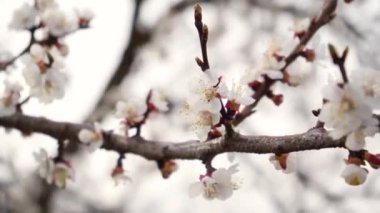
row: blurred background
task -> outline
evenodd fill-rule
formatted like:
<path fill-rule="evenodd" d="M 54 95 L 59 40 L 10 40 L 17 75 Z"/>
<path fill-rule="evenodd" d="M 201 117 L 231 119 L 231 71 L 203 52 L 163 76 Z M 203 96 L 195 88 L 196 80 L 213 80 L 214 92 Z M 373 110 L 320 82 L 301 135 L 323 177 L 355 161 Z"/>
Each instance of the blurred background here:
<path fill-rule="evenodd" d="M 89 8 L 96 14 L 90 29 L 80 31 L 65 38 L 70 50 L 66 60 L 69 76 L 69 84 L 64 98 L 46 106 L 33 99 L 25 106 L 24 112 L 31 115 L 42 116 L 58 121 L 85 122 L 100 121 L 104 129 L 118 129 L 119 121 L 113 117 L 115 102 L 133 97 L 144 99 L 150 88 L 161 89 L 168 97 L 172 107 L 171 112 L 150 118 L 141 133 L 145 138 L 158 140 L 183 141 L 196 138 L 181 112 L 187 93 L 189 80 L 200 71 L 193 58 L 200 55 L 198 35 L 193 23 L 193 5 L 199 1 L 203 8 L 203 20 L 209 27 L 209 37 L 208 50 L 211 69 L 223 74 L 228 81 L 236 80 L 258 67 L 263 53 L 273 38 L 285 43 L 292 40 L 294 24 L 319 13 L 323 0 L 210 0 L 204 1 L 182 0 L 115 0 L 111 1 L 89 0 L 62 0 L 57 3 L 68 11 L 74 8 Z M 177 161 L 179 168 L 168 180 L 163 180 L 155 163 L 129 153 L 124 161 L 124 167 L 132 179 L 131 183 L 115 186 L 110 175 L 118 156 L 115 152 L 100 150 L 90 155 L 80 147 L 71 147 L 67 154 L 75 170 L 75 182 L 70 182 L 66 190 L 59 190 L 40 180 L 32 153 L 43 147 L 52 155 L 56 154 L 57 145 L 55 140 L 46 136 L 35 134 L 25 139 L 18 131 L 8 132 L 0 129 L 0 212 L 53 212 L 62 213 L 90 212 L 94 213 L 117 212 L 291 212 L 366 212 L 380 208 L 380 173 L 372 169 L 365 184 L 357 187 L 348 186 L 340 176 L 347 152 L 340 149 L 301 152 L 297 154 L 297 172 L 287 175 L 274 169 L 268 159 L 270 155 L 237 154 L 234 163 L 240 163 L 238 177 L 241 186 L 228 201 L 208 201 L 200 197 L 192 199 L 188 195 L 189 185 L 198 180 L 199 175 L 205 172 L 201 161 Z M 298 60 L 297 69 L 305 73 L 305 82 L 295 89 L 282 85 L 275 85 L 275 92 L 284 94 L 284 103 L 278 108 L 270 100 L 264 99 L 259 105 L 256 113 L 238 127 L 238 131 L 244 134 L 279 135 L 302 133 L 313 127 L 316 121 L 310 111 L 321 106 L 320 88 L 327 83 L 328 76 L 339 74 L 328 58 L 322 53 L 316 62 L 310 65 Z M 380 49 L 376 47 L 380 41 L 380 5 L 377 0 L 356 0 L 350 4 L 339 3 L 336 20 L 320 30 L 312 41 L 324 50 L 327 43 L 334 43 L 340 51 L 347 45 L 350 49 L 347 69 L 351 72 L 365 67 L 380 68 Z M 0 50 L 9 50 L 15 55 L 27 45 L 29 35 L 25 32 L 8 30 L 13 11 L 28 0 L 0 0 Z M 216 157 L 214 164 L 216 168 L 227 167 L 231 164 L 224 154 Z M 368 141 L 368 149 L 375 153 L 380 151 L 377 137 Z M 22 65 L 17 63 L 13 72 L 20 72 Z"/>

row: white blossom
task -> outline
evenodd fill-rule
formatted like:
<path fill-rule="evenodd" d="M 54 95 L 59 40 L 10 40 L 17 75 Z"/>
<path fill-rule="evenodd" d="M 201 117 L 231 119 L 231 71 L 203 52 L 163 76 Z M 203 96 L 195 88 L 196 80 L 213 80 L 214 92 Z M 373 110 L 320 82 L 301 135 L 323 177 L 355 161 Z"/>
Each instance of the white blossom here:
<path fill-rule="evenodd" d="M 377 71 L 372 69 L 366 68 L 367 69 L 353 71 L 351 75 L 350 76 L 350 80 L 356 85 L 364 91 L 365 97 L 369 105 L 375 109 L 379 109 L 380 107 L 380 71 Z"/>
<path fill-rule="evenodd" d="M 168 105 L 168 103 L 166 97 L 162 92 L 155 90 L 154 91 L 153 89 L 152 94 L 150 101 L 158 111 L 160 111 L 164 112 L 169 110 Z"/>
<path fill-rule="evenodd" d="M 227 169 L 222 168 L 215 171 L 210 175 L 201 176 L 200 182 L 196 182 L 190 185 L 189 195 L 193 198 L 201 194 L 208 200 L 218 199 L 221 200 L 225 200 L 232 196 L 234 190 L 238 189 L 238 185 L 232 180 L 232 175 L 236 173 L 238 164 L 235 164 Z"/>
<path fill-rule="evenodd" d="M 54 162 L 54 160 L 48 156 L 46 150 L 42 149 L 39 150 L 41 151 L 33 153 L 35 159 L 38 163 L 38 172 L 41 178 L 45 179 L 48 184 L 50 184 L 54 183 L 57 187 L 61 188 L 65 188 L 68 179 L 74 180 L 74 171 L 71 166 L 67 161 L 64 161 Z"/>
<path fill-rule="evenodd" d="M 220 115 L 206 110 L 201 110 L 203 111 L 197 111 L 192 113 L 191 117 L 192 121 L 192 125 L 191 128 L 195 133 L 200 140 L 201 141 L 206 141 L 208 136 L 208 134 L 214 125 L 218 124 L 220 120 Z"/>
<path fill-rule="evenodd" d="M 45 25 L 48 29 L 51 35 L 58 37 L 63 36 L 77 29 L 78 27 L 78 22 L 75 17 L 70 16 L 63 11 L 57 8 L 53 7 L 54 8 L 48 8 L 44 13 L 42 17 L 42 20 Z"/>
<path fill-rule="evenodd" d="M 103 145 L 103 136 L 102 131 L 98 123 L 95 123 L 94 128 L 94 130 L 83 129 L 78 133 L 78 137 L 80 141 L 81 142 L 87 146 L 89 151 L 92 152 L 99 148 Z"/>
<path fill-rule="evenodd" d="M 34 157 L 38 164 L 38 172 L 41 178 L 45 179 L 50 185 L 53 181 L 52 170 L 53 172 L 54 167 L 54 163 L 52 159 L 50 158 L 49 158 L 48 154 L 45 149 L 40 148 L 39 152 L 35 152 L 33 153 Z"/>
<path fill-rule="evenodd" d="M 33 44 L 30 49 L 30 54 L 32 58 L 33 58 L 35 62 L 37 62 L 41 60 L 44 61 L 44 59 L 45 59 L 47 55 L 45 50 L 41 45 L 37 44 Z"/>
<path fill-rule="evenodd" d="M 26 65 L 24 66 L 30 66 L 34 64 L 36 66 L 41 69 L 42 69 L 45 67 L 45 63 L 49 62 L 48 61 L 46 50 L 40 45 L 38 44 L 33 44 L 30 49 L 29 53 L 24 55 L 22 58 L 22 62 Z"/>
<path fill-rule="evenodd" d="M 131 99 L 126 102 L 120 101 L 116 104 L 116 114 L 115 112 L 116 117 L 125 119 L 126 121 L 126 125 L 131 126 L 132 126 L 144 120 L 144 113 L 147 111 L 147 107 L 145 102 L 134 99 Z"/>
<path fill-rule="evenodd" d="M 58 58 L 54 59 L 54 62 L 50 65 L 47 64 L 48 60 L 46 51 L 41 45 L 36 44 L 31 46 L 30 52 L 23 57 L 23 61 L 25 65 L 23 71 L 23 75 L 26 82 L 30 87 L 30 95 L 38 98 L 40 102 L 46 103 L 50 103 L 55 99 L 59 99 L 64 96 L 64 92 L 65 86 L 67 82 L 67 78 L 66 74 L 61 71 L 64 69 L 62 62 Z"/>
<path fill-rule="evenodd" d="M 366 122 L 371 123 L 376 122 L 367 122 L 375 119 L 372 118 L 372 112 L 371 108 L 367 105 L 360 90 L 356 89 L 349 84 L 344 85 L 344 88 L 340 88 L 339 86 L 334 83 L 332 83 L 323 88 L 323 97 L 329 102 L 323 104 L 320 115 L 319 114 L 319 119 L 324 122 L 326 127 L 333 130 L 329 133 L 334 139 L 338 139 L 354 131 L 363 126 Z"/>
<path fill-rule="evenodd" d="M 193 79 L 189 81 L 189 86 L 190 90 L 188 99 L 188 103 L 194 108 L 200 110 L 204 110 L 206 109 L 214 113 L 219 113 L 221 106 L 220 100 L 221 96 L 221 92 L 225 93 L 226 89 L 224 84 L 223 79 L 219 79 L 212 76 L 210 71 L 208 72 L 203 72 L 199 74 Z"/>
<path fill-rule="evenodd" d="M 57 62 L 54 62 L 51 67 L 46 70 L 45 72 L 41 72 L 37 67 L 32 64 L 24 69 L 23 74 L 27 84 L 31 87 L 30 90 L 30 95 L 36 97 L 41 102 L 45 103 L 49 103 L 56 99 L 59 99 L 63 97 L 65 93 L 64 89 L 67 82 L 67 78 L 66 74 L 60 71 L 61 67 Z"/>
<path fill-rule="evenodd" d="M 284 67 L 285 63 L 282 59 L 279 61 L 277 57 L 283 50 L 284 49 L 282 45 L 280 45 L 280 42 L 276 40 L 272 40 L 268 48 L 265 52 L 263 56 L 262 62 L 262 66 L 259 70 L 259 74 L 261 75 L 266 74 L 269 78 L 274 79 L 281 79 L 283 78 L 283 74 L 280 70 Z"/>
<path fill-rule="evenodd" d="M 60 40 L 60 41 L 55 44 L 54 46 L 50 47 L 49 52 L 54 59 L 65 57 L 69 54 L 69 47 L 65 42 Z"/>
<path fill-rule="evenodd" d="M 345 180 L 345 181 L 347 184 L 355 186 L 360 185 L 364 183 L 367 177 L 368 172 L 366 169 L 354 164 L 348 164 L 345 168 L 341 174 L 341 175 Z"/>
<path fill-rule="evenodd" d="M 6 80 L 4 82 L 5 88 L 3 94 L 3 95 L 0 100 L 0 117 L 3 116 L 8 116 L 14 114 L 16 111 L 16 107 L 19 101 L 20 97 L 20 93 L 22 89 L 21 85 L 17 83 L 12 83 Z"/>
<path fill-rule="evenodd" d="M 9 25 L 10 28 L 18 30 L 30 29 L 31 28 L 35 25 L 37 15 L 37 10 L 32 6 L 26 3 L 24 3 L 20 8 L 16 9 L 13 13 L 13 17 L 10 24 Z"/>
<path fill-rule="evenodd" d="M 231 102 L 238 105 L 249 105 L 253 103 L 254 101 L 253 97 L 252 99 L 253 92 L 246 83 L 245 85 L 242 80 L 241 81 L 237 83 L 235 82 L 233 82 L 230 89 L 229 88 L 226 95 L 223 95 L 223 97 L 228 99 Z"/>
<path fill-rule="evenodd" d="M 297 86 L 303 83 L 311 74 L 312 73 L 310 69 L 311 64 L 306 62 L 305 60 L 296 60 L 292 64 L 291 63 L 287 69 L 288 78 L 287 80 L 289 84 L 293 86 Z"/>
<path fill-rule="evenodd" d="M 61 188 L 65 188 L 67 184 L 67 180 L 70 179 L 70 180 L 74 180 L 74 170 L 73 170 L 68 162 L 58 162 L 56 163 L 55 163 L 53 171 L 53 182 L 57 187 Z"/>
<path fill-rule="evenodd" d="M 363 126 L 360 127 L 348 135 L 346 139 L 345 146 L 350 150 L 357 151 L 362 150 L 365 146 L 365 138 L 367 137 L 374 136 L 379 130 L 379 128 L 377 126 L 378 122 L 376 120 L 372 120 L 371 118 L 370 122 L 374 122 L 371 124 L 367 124 Z"/>

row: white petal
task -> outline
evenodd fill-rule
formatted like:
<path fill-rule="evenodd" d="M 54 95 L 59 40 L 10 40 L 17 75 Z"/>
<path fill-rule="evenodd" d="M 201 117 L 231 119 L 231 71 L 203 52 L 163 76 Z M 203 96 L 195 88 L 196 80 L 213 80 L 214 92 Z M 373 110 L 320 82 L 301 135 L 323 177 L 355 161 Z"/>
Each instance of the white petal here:
<path fill-rule="evenodd" d="M 231 197 L 233 193 L 233 187 L 232 183 L 230 184 L 222 184 L 218 185 L 218 193 L 216 197 L 221 200 L 225 200 Z"/>
<path fill-rule="evenodd" d="M 199 127 L 195 129 L 195 132 L 200 141 L 206 141 L 208 136 L 208 134 L 211 129 L 211 127 L 207 126 L 202 126 L 204 127 Z"/>
<path fill-rule="evenodd" d="M 230 163 L 231 163 L 235 160 L 236 156 L 236 153 L 228 152 L 227 154 L 227 158 Z"/>
<path fill-rule="evenodd" d="M 189 195 L 192 199 L 193 198 L 200 195 L 203 191 L 203 187 L 204 187 L 202 183 L 200 182 L 194 182 L 196 183 L 192 183 L 189 188 Z"/>
<path fill-rule="evenodd" d="M 265 74 L 271 79 L 282 79 L 283 77 L 283 73 L 281 71 L 277 70 L 267 70 Z"/>
<path fill-rule="evenodd" d="M 83 129 L 79 132 L 78 136 L 79 140 L 83 143 L 88 144 L 86 143 L 92 142 L 90 141 L 94 139 L 95 132 L 94 134 L 94 132 L 87 129 Z"/>
<path fill-rule="evenodd" d="M 345 144 L 348 149 L 354 151 L 359 151 L 365 147 L 365 137 L 361 131 L 362 130 L 359 130 L 354 132 L 350 134 L 349 134 L 346 140 Z"/>

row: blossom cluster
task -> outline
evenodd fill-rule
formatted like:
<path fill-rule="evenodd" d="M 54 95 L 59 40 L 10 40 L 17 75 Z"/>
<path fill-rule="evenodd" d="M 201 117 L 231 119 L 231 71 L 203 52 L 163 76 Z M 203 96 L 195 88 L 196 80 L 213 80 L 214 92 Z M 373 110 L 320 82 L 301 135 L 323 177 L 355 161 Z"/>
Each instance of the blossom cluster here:
<path fill-rule="evenodd" d="M 63 58 L 68 55 L 68 46 L 63 40 L 65 36 L 79 29 L 89 27 L 89 24 L 94 15 L 90 10 L 76 10 L 71 13 L 62 10 L 54 0 L 36 0 L 34 4 L 25 3 L 15 10 L 9 25 L 9 29 L 29 31 L 31 35 L 30 44 L 18 55 L 13 57 L 5 52 L 0 54 L 0 69 L 2 70 L 13 63 L 20 58 L 24 65 L 22 73 L 26 83 L 29 87 L 29 96 L 36 98 L 43 103 L 49 103 L 64 96 L 65 92 L 65 86 L 67 83 L 67 76 Z M 10 100 L 6 98 L 10 90 L 6 83 L 5 95 L 0 104 L 0 115 L 8 115 L 15 112 L 15 99 Z M 22 89 L 18 89 L 12 94 L 18 94 Z"/>
<path fill-rule="evenodd" d="M 379 122 L 377 118 L 373 116 L 374 111 L 380 106 L 376 106 L 376 104 L 380 100 L 378 87 L 380 86 L 380 72 L 372 70 L 361 70 L 362 77 L 359 78 L 352 76 L 351 81 L 343 85 L 330 81 L 328 85 L 323 88 L 322 92 L 325 102 L 322 107 L 319 117 L 320 121 L 324 122 L 326 127 L 332 130 L 330 135 L 334 139 L 339 139 L 346 135 L 346 146 L 349 150 L 358 151 L 365 147 L 365 137 L 372 136 L 379 131 L 378 126 Z"/>
<path fill-rule="evenodd" d="M 162 112 L 169 110 L 167 100 L 163 93 L 157 90 L 151 90 L 145 102 L 138 99 L 133 99 L 126 101 L 119 101 L 116 105 L 115 117 L 122 119 L 122 129 L 126 136 L 129 135 L 128 131 L 132 128 L 140 128 L 146 121 L 151 113 Z M 93 152 L 100 148 L 106 141 L 106 133 L 101 128 L 99 123 L 95 123 L 93 129 L 81 129 L 78 134 L 78 139 L 86 148 L 89 152 Z M 121 153 L 116 166 L 111 172 L 111 176 L 114 180 L 116 185 L 122 182 L 131 181 L 131 177 L 127 176 L 123 167 L 122 159 L 125 157 Z M 165 178 L 169 177 L 172 172 L 177 169 L 174 161 L 168 160 L 162 162 L 159 166 L 163 176 Z"/>
<path fill-rule="evenodd" d="M 148 95 L 147 99 L 144 101 L 140 99 L 136 99 L 132 98 L 127 101 L 119 101 L 116 105 L 115 117 L 122 119 L 122 123 L 121 121 L 123 131 L 127 136 L 129 128 L 140 128 L 141 125 L 144 124 L 150 114 L 153 113 L 164 112 L 169 110 L 166 96 L 159 90 L 151 90 Z"/>
<path fill-rule="evenodd" d="M 346 148 L 352 152 L 360 152 L 365 148 L 366 142 L 366 137 L 371 137 L 379 132 L 379 119 L 374 115 L 375 111 L 379 109 L 380 76 L 380 72 L 370 69 L 364 69 L 352 73 L 349 77 L 349 82 L 339 83 L 330 80 L 328 85 L 323 88 L 322 93 L 324 98 L 324 102 L 319 115 L 319 120 L 323 122 L 326 128 L 330 130 L 330 136 L 334 139 L 339 139 L 344 137 Z M 350 161 L 347 161 L 347 166 L 341 175 L 346 178 L 346 182 L 356 185 L 363 183 L 365 179 L 363 175 L 368 173 L 366 169 L 359 167 L 363 164 Z M 358 177 L 353 181 L 347 181 L 347 177 L 353 176 Z M 365 158 L 359 157 L 361 163 Z"/>
<path fill-rule="evenodd" d="M 186 111 L 187 114 L 191 120 L 192 128 L 200 140 L 203 141 L 222 136 L 225 131 L 224 125 L 230 123 L 239 112 L 242 106 L 251 105 L 255 100 L 252 98 L 253 92 L 248 86 L 249 85 L 239 82 L 232 82 L 229 88 L 222 76 L 217 76 L 212 70 L 208 70 L 201 73 L 190 81 L 190 85 L 189 96 L 187 100 Z"/>
<path fill-rule="evenodd" d="M 25 3 L 14 11 L 12 19 L 9 25 L 10 29 L 21 30 L 30 30 L 37 27 L 42 27 L 42 30 L 46 33 L 57 38 L 61 37 L 70 33 L 74 31 L 79 28 L 88 27 L 89 21 L 93 18 L 94 14 L 89 10 L 86 9 L 82 10 L 75 10 L 73 15 L 71 15 L 61 9 L 55 0 L 36 0 L 34 5 Z"/>
<path fill-rule="evenodd" d="M 5 79 L 3 85 L 2 95 L 0 97 L 0 116 L 9 116 L 17 112 L 22 112 L 21 105 L 27 102 L 31 96 L 43 103 L 49 103 L 64 96 L 67 77 L 64 59 L 69 53 L 68 45 L 64 41 L 64 37 L 80 29 L 88 28 L 91 21 L 95 15 L 89 10 L 75 10 L 70 13 L 63 10 L 55 0 L 36 0 L 32 3 L 24 3 L 20 7 L 16 8 L 10 21 L 9 28 L 13 30 L 24 31 L 28 31 L 31 36 L 29 43 L 25 49 L 15 56 L 6 51 L 0 51 L 0 71 L 7 70 L 7 67 L 13 65 L 20 59 L 23 65 L 22 74 L 26 84 L 29 88 L 29 95 L 23 100 L 21 100 L 22 91 L 23 87 L 19 83 L 11 81 L 9 72 L 5 72 Z M 61 188 L 67 186 L 67 180 L 74 180 L 74 171 L 70 163 L 62 157 L 63 153 L 62 147 L 64 143 L 59 143 L 58 156 L 53 158 L 48 156 L 47 151 L 43 149 L 33 154 L 38 164 L 38 174 L 50 184 L 54 184 Z M 94 136 L 90 131 L 85 131 L 80 134 L 79 138 L 85 142 L 91 150 L 101 146 L 102 134 Z M 17 70 L 10 70 L 16 72 L 12 77 L 17 75 Z"/>

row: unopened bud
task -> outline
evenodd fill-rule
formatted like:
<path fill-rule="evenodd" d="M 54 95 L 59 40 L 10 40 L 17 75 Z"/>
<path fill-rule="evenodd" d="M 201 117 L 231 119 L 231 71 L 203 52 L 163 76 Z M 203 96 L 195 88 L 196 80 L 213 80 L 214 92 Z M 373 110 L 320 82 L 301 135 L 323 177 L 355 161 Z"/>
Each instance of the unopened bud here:
<path fill-rule="evenodd" d="M 302 56 L 309 62 L 313 62 L 315 59 L 315 51 L 312 49 L 305 49 L 303 52 Z"/>
<path fill-rule="evenodd" d="M 206 41 L 208 40 L 208 27 L 205 23 L 202 28 L 202 39 Z"/>
<path fill-rule="evenodd" d="M 172 173 L 177 170 L 178 167 L 175 161 L 171 160 L 160 160 L 158 161 L 157 162 L 158 166 L 161 172 L 163 178 L 169 178 Z"/>
<path fill-rule="evenodd" d="M 261 88 L 262 84 L 262 82 L 255 80 L 253 81 L 248 84 L 249 86 L 252 90 L 257 91 Z"/>
<path fill-rule="evenodd" d="M 333 59 L 334 63 L 339 59 L 339 57 L 336 50 L 335 46 L 331 44 L 328 44 L 328 48 L 332 59 Z"/>
<path fill-rule="evenodd" d="M 275 104 L 277 106 L 281 105 L 283 101 L 283 95 L 281 94 L 279 95 L 273 95 L 271 98 L 272 100 Z"/>
<path fill-rule="evenodd" d="M 197 3 L 194 7 L 194 17 L 196 22 L 201 22 L 202 20 L 202 7 L 198 4 Z"/>
<path fill-rule="evenodd" d="M 376 169 L 380 168 L 380 154 L 372 154 L 368 152 L 366 152 L 364 156 L 366 161 L 369 163 L 372 168 Z"/>

